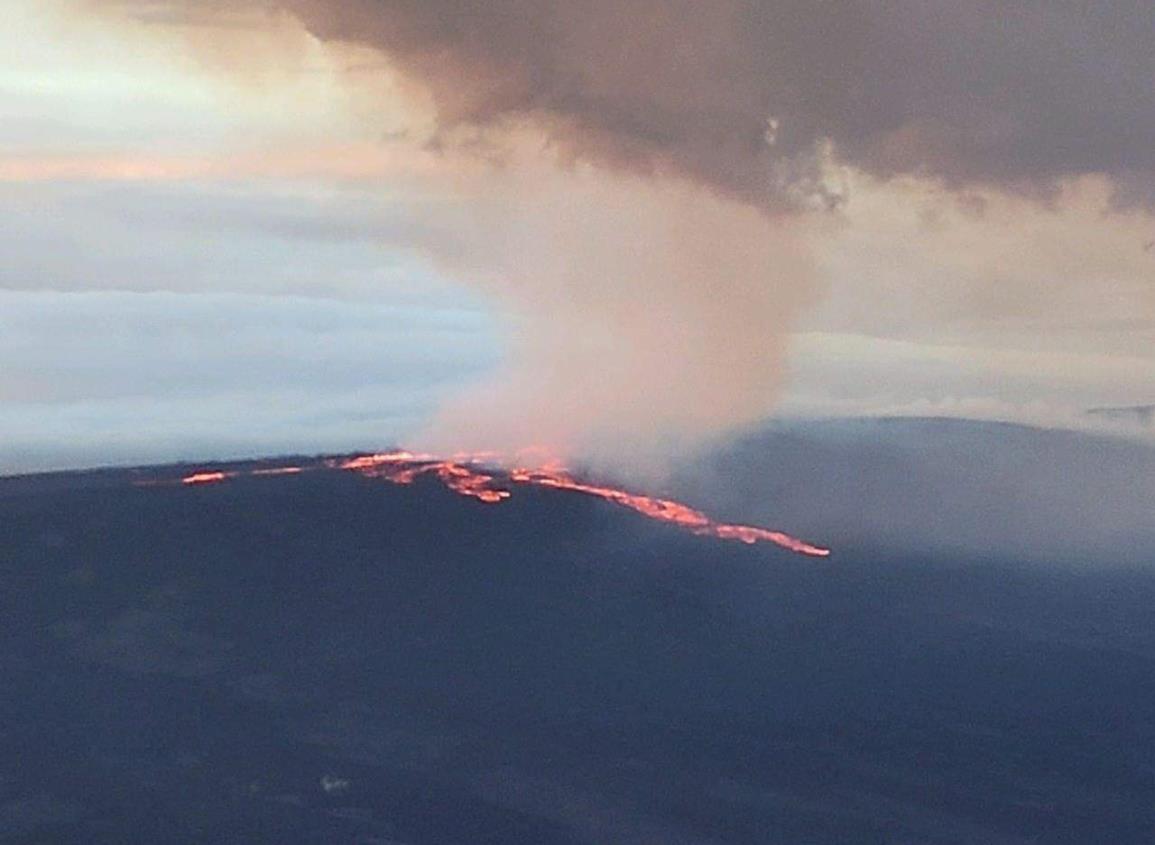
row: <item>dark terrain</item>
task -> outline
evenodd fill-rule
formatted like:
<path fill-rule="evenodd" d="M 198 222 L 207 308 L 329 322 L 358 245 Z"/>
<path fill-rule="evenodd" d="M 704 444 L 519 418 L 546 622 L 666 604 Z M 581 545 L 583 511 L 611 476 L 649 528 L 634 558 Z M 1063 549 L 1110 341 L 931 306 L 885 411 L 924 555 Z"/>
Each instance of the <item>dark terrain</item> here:
<path fill-rule="evenodd" d="M 198 487 L 133 487 L 134 479 L 180 476 L 177 468 L 0 479 L 0 840 L 9 843 L 526 843 L 891 843 L 1151 843 L 1155 838 L 1155 553 L 1129 566 L 1048 566 L 1017 554 L 916 551 L 862 540 L 868 525 L 806 538 L 835 543 L 836 555 L 826 561 L 685 534 L 599 500 L 530 488 L 499 507 L 461 498 L 429 478 L 401 488 L 335 470 Z M 776 489 L 763 503 L 769 512 L 800 491 Z M 751 519 L 717 493 L 722 517 Z M 818 517 L 809 525 L 775 524 L 785 530 L 822 530 Z M 1132 550 L 1141 558 L 1144 538 L 1129 533 Z"/>

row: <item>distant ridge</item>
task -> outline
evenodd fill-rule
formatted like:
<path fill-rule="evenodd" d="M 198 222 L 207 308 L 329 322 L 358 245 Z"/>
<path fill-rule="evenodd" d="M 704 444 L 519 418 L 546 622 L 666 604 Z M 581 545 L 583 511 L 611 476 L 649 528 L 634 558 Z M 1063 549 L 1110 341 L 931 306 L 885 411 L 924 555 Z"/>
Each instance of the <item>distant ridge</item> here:
<path fill-rule="evenodd" d="M 1155 428 L 1155 404 L 1135 406 L 1094 408 L 1088 411 L 1089 415 L 1115 422 L 1137 425 L 1147 428 Z"/>

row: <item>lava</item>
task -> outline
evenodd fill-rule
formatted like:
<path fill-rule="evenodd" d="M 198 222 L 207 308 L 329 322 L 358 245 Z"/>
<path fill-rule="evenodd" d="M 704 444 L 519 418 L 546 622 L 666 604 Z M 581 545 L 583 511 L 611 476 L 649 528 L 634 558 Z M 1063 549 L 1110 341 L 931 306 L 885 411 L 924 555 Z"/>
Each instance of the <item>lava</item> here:
<path fill-rule="evenodd" d="M 247 472 L 236 472 L 208 471 L 191 474 L 181 479 L 182 484 L 188 486 L 218 484 L 241 475 L 262 476 L 278 476 L 302 473 L 303 467 L 287 466 L 286 467 L 262 468 L 251 470 Z"/>
<path fill-rule="evenodd" d="M 549 488 L 600 498 L 655 520 L 675 525 L 695 535 L 752 544 L 768 542 L 806 556 L 827 557 L 832 552 L 784 533 L 760 527 L 718 522 L 696 509 L 673 500 L 641 495 L 618 488 L 579 481 L 559 461 L 540 458 L 535 450 L 534 467 L 517 467 L 501 472 L 487 468 L 502 463 L 501 456 L 494 453 L 457 454 L 446 458 L 403 451 L 396 451 L 328 461 L 312 466 L 265 467 L 246 471 L 201 471 L 182 478 L 180 483 L 187 486 L 216 484 L 241 476 L 266 476 L 295 475 L 309 470 L 330 469 L 350 472 L 407 486 L 422 476 L 433 476 L 455 493 L 488 504 L 498 504 L 512 497 L 512 487 L 519 485 Z"/>
<path fill-rule="evenodd" d="M 190 475 L 185 477 L 181 480 L 182 484 L 191 486 L 196 485 L 213 484 L 222 482 L 232 477 L 235 477 L 235 473 L 215 472 L 203 472 Z"/>
<path fill-rule="evenodd" d="M 814 545 L 781 532 L 759 527 L 717 522 L 701 512 L 676 501 L 636 494 L 617 488 L 585 483 L 577 480 L 556 461 L 537 468 L 515 468 L 508 471 L 505 478 L 511 483 L 568 491 L 600 498 L 630 509 L 652 519 L 676 525 L 694 534 L 750 544 L 769 542 L 803 555 L 825 558 L 831 554 L 829 549 Z M 455 492 L 488 503 L 497 503 L 512 497 L 512 492 L 479 467 L 492 456 L 456 455 L 447 460 L 405 452 L 391 452 L 358 457 L 338 464 L 338 468 L 401 484 L 410 484 L 420 475 L 434 475 Z"/>

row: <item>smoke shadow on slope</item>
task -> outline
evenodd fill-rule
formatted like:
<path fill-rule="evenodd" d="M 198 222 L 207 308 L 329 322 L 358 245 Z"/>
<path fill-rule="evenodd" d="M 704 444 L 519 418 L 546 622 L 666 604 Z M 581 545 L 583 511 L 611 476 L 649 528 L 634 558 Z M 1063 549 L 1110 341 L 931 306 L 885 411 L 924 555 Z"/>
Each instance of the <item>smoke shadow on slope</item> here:
<path fill-rule="evenodd" d="M 675 494 L 713 508 L 725 518 L 788 526 L 788 530 L 839 547 L 870 547 L 886 553 L 968 561 L 1028 561 L 1051 566 L 1086 568 L 1155 565 L 1155 448 L 1148 442 L 1081 433 L 961 420 L 909 418 L 784 422 L 747 436 L 681 470 L 671 486 Z"/>

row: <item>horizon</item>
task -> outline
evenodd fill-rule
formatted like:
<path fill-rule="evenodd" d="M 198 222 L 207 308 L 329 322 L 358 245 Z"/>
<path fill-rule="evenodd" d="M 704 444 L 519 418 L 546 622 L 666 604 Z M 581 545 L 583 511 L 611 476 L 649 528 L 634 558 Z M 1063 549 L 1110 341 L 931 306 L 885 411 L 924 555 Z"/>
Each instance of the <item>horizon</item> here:
<path fill-rule="evenodd" d="M 957 416 L 880 415 L 862 416 L 776 416 L 768 418 L 761 423 L 712 443 L 695 455 L 689 455 L 671 463 L 670 469 L 675 469 L 702 456 L 730 449 L 748 439 L 776 431 L 839 424 L 938 422 L 980 426 L 993 425 L 1028 430 L 1057 432 L 1155 447 L 1155 434 L 1145 412 L 1153 406 L 1139 405 L 1130 407 L 1094 408 L 1086 410 L 1087 420 L 1069 420 L 1066 425 L 1018 419 L 976 418 Z M 158 460 L 135 461 L 128 457 L 103 463 L 32 466 L 10 472 L 0 472 L 0 478 L 18 478 L 28 476 L 205 465 L 260 463 L 300 458 L 313 459 L 363 456 L 407 449 L 402 442 L 388 442 L 373 448 L 365 444 L 337 450 L 311 450 L 304 448 L 262 452 L 246 451 L 240 446 L 236 452 L 208 453 L 163 457 Z M 1101 421 L 1090 419 L 1099 415 L 1109 417 Z M 1117 414 L 1121 419 L 1110 419 Z"/>

